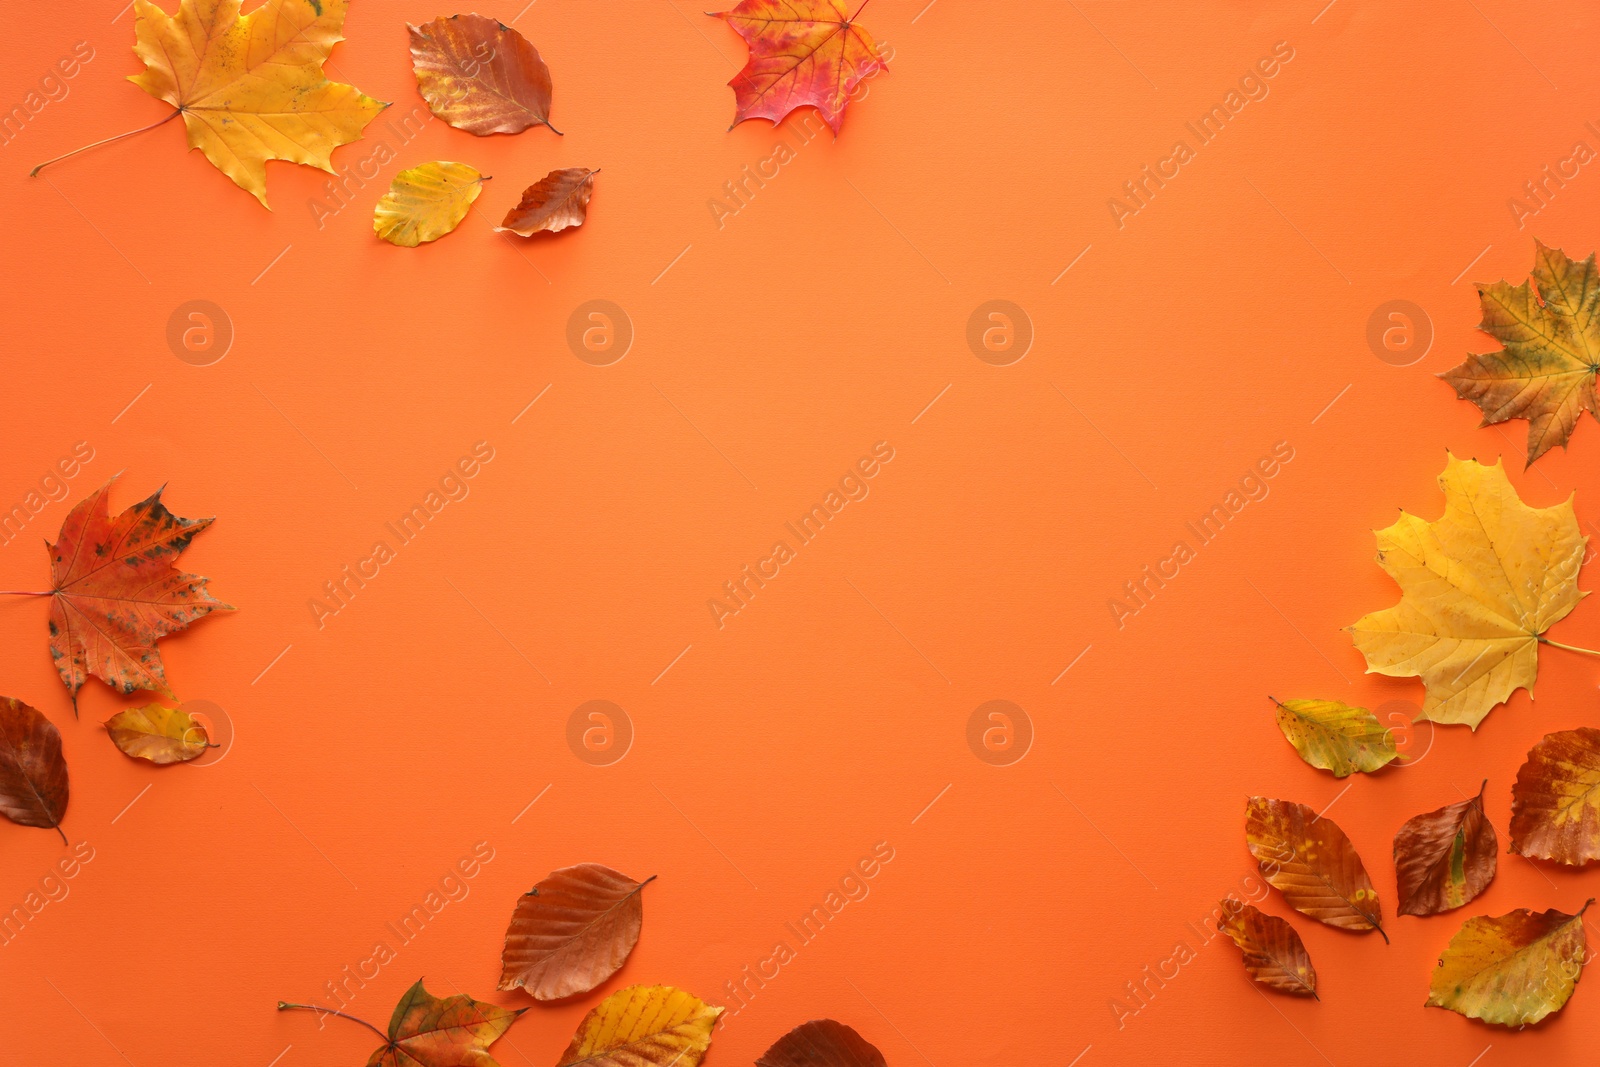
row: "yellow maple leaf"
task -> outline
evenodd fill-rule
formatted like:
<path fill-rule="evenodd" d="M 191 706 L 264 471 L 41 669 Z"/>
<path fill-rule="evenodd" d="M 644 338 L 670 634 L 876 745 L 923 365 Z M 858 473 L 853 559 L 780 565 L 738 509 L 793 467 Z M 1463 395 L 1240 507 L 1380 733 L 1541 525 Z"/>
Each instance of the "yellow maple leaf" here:
<path fill-rule="evenodd" d="M 1532 508 L 1521 501 L 1499 462 L 1491 466 L 1449 456 L 1439 483 L 1446 496 L 1445 515 L 1431 523 L 1404 512 L 1394 525 L 1376 532 L 1379 563 L 1404 591 L 1399 605 L 1365 616 L 1348 629 L 1373 674 L 1422 678 L 1427 692 L 1419 718 L 1477 727 L 1490 710 L 1523 687 L 1533 692 L 1540 643 L 1585 652 L 1542 637 L 1546 630 L 1568 614 L 1587 593 L 1576 588 L 1587 539 L 1580 532 L 1571 498 L 1550 508 Z"/>
<path fill-rule="evenodd" d="M 176 15 L 170 15 L 148 0 L 134 0 L 137 17 L 135 52 L 148 68 L 129 79 L 152 96 L 173 105 L 184 119 L 190 148 L 199 148 L 213 165 L 266 205 L 265 161 L 275 159 L 310 165 L 332 173 L 331 150 L 359 138 L 364 127 L 389 105 L 365 95 L 353 86 L 327 80 L 321 66 L 339 40 L 349 0 L 266 0 L 247 15 L 240 16 L 240 0 L 181 0 Z"/>

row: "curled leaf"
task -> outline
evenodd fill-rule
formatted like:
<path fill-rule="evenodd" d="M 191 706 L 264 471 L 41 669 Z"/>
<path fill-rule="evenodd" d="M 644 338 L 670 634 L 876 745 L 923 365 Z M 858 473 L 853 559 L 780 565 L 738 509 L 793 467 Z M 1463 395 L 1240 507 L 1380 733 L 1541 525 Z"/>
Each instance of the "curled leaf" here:
<path fill-rule="evenodd" d="M 76 707 L 76 695 L 91 673 L 125 694 L 147 689 L 172 697 L 156 642 L 212 612 L 234 610 L 209 595 L 206 578 L 178 571 L 173 563 L 196 536 L 211 525 L 212 519 L 190 520 L 174 516 L 160 501 L 162 489 L 111 519 L 108 512 L 108 496 L 115 477 L 68 512 L 55 545 L 47 545 L 53 563 L 53 595 L 49 619 L 51 655 Z"/>
<path fill-rule="evenodd" d="M 550 72 L 536 49 L 518 31 L 477 13 L 438 18 L 421 26 L 409 26 L 414 71 L 420 92 L 434 114 L 453 126 L 481 136 L 496 133 L 516 133 L 536 125 L 547 125 L 553 87 Z"/>
<path fill-rule="evenodd" d="M 710 1045 L 712 1028 L 724 1008 L 711 1006 L 685 991 L 668 986 L 632 986 L 612 994 L 586 1015 L 557 1067 L 581 1064 L 585 1067 L 697 1067 Z"/>
<path fill-rule="evenodd" d="M 498 988 L 504 990 L 521 987 L 538 1000 L 554 1000 L 591 990 L 616 973 L 636 945 L 642 925 L 642 889 L 654 876 L 640 883 L 600 864 L 586 863 L 554 871 L 519 899 L 503 943 L 503 972 Z"/>
<path fill-rule="evenodd" d="M 14 698 L 0 697 L 0 814 L 20 825 L 58 829 L 69 800 L 69 784 L 67 767 L 63 756 L 59 731 L 41 712 Z"/>
<path fill-rule="evenodd" d="M 849 1026 L 829 1019 L 805 1022 L 781 1037 L 758 1058 L 756 1067 L 886 1067 L 886 1060 L 880 1051 Z"/>
<path fill-rule="evenodd" d="M 1416 816 L 1405 823 L 1394 837 L 1394 852 L 1399 898 L 1397 913 L 1427 916 L 1459 908 L 1483 892 L 1496 875 L 1498 842 L 1495 830 L 1484 813 L 1482 787 L 1476 797 Z"/>
<path fill-rule="evenodd" d="M 1282 703 L 1275 701 L 1277 722 L 1285 737 L 1307 763 L 1314 767 L 1330 771 L 1341 779 L 1356 771 L 1373 772 L 1402 757 L 1397 751 L 1392 734 L 1370 710 L 1330 700 L 1289 700 Z"/>
<path fill-rule="evenodd" d="M 1246 842 L 1267 881 L 1280 890 L 1291 907 L 1322 922 L 1347 930 L 1362 932 L 1376 929 L 1388 940 L 1381 926 L 1382 914 L 1379 899 L 1361 859 L 1341 828 L 1303 804 L 1257 796 L 1247 799 Z"/>
<path fill-rule="evenodd" d="M 510 210 L 497 230 L 513 232 L 523 236 L 530 236 L 537 232 L 555 232 L 584 224 L 598 169 L 570 168 L 553 171 L 524 191 L 520 203 Z"/>
<path fill-rule="evenodd" d="M 411 247 L 438 239 L 457 227 L 481 192 L 484 177 L 474 168 L 461 163 L 433 161 L 400 172 L 374 207 L 374 230 L 378 237 L 398 246 Z"/>
<path fill-rule="evenodd" d="M 1572 994 L 1586 959 L 1586 940 L 1582 915 L 1588 904 L 1575 915 L 1553 910 L 1536 913 L 1524 908 L 1496 917 L 1481 916 L 1468 919 L 1447 946 L 1432 975 L 1427 1006 L 1442 1007 L 1491 1024 L 1520 1027 L 1537 1022 L 1563 1007 Z"/>
<path fill-rule="evenodd" d="M 1534 508 L 1522 503 L 1500 463 L 1490 466 L 1449 456 L 1439 483 L 1447 498 L 1444 516 L 1431 524 L 1404 512 L 1395 524 L 1376 532 L 1379 565 L 1402 587 L 1400 604 L 1366 616 L 1349 628 L 1355 645 L 1366 658 L 1369 672 L 1396 677 L 1421 677 L 1427 690 L 1420 717 L 1442 723 L 1466 723 L 1475 729 L 1490 710 L 1521 688 L 1533 689 L 1542 634 L 1571 611 L 1585 594 L 1576 588 L 1587 539 L 1580 532 L 1571 498 L 1551 508 Z"/>
<path fill-rule="evenodd" d="M 1246 970 L 1255 981 L 1291 995 L 1316 997 L 1317 976 L 1300 937 L 1290 924 L 1281 918 L 1260 912 L 1257 908 L 1232 898 L 1221 901 L 1222 918 L 1218 922 L 1219 931 L 1228 935 L 1242 952 Z"/>
<path fill-rule="evenodd" d="M 1600 857 L 1600 730 L 1583 727 L 1550 733 L 1532 747 L 1513 785 L 1510 851 L 1534 859 L 1548 860 L 1579 867 Z"/>
<path fill-rule="evenodd" d="M 168 764 L 195 759 L 206 752 L 211 742 L 204 727 L 181 708 L 169 708 L 154 702 L 142 708 L 128 709 L 115 714 L 104 724 L 112 740 L 123 753 L 131 757 L 145 759 L 157 764 Z"/>
<path fill-rule="evenodd" d="M 1596 384 L 1600 368 L 1600 285 L 1594 253 L 1580 263 L 1536 241 L 1536 260 L 1531 277 L 1538 293 L 1527 281 L 1514 287 L 1502 281 L 1478 288 L 1483 315 L 1479 328 L 1503 343 L 1502 350 L 1468 357 L 1465 362 L 1439 375 L 1457 390 L 1458 398 L 1471 401 L 1481 409 L 1485 426 L 1520 417 L 1528 421 L 1527 466 L 1555 445 L 1565 445 L 1584 411 L 1598 418 Z"/>

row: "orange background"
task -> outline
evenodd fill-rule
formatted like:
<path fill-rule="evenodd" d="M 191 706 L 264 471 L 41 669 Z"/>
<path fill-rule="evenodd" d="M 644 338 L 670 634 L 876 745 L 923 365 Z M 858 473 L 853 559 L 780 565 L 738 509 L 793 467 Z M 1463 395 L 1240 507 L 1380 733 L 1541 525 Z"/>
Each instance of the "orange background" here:
<path fill-rule="evenodd" d="M 223 708 L 237 738 L 218 762 L 157 770 L 117 753 L 98 724 L 126 703 L 92 680 L 76 722 L 45 648 L 45 604 L 21 597 L 0 605 L 0 691 L 37 705 L 62 728 L 75 791 L 64 829 L 95 856 L 0 952 L 8 1061 L 149 1066 L 360 1064 L 375 1040 L 358 1026 L 272 1010 L 277 999 L 314 1000 L 386 942 L 395 956 L 346 1001 L 380 1026 L 411 981 L 522 1007 L 526 997 L 494 993 L 501 937 L 516 897 L 552 868 L 591 859 L 647 876 L 644 937 L 621 973 L 589 997 L 531 1010 L 493 1050 L 502 1065 L 554 1065 L 584 1011 L 623 984 L 669 982 L 733 1007 L 725 984 L 758 965 L 879 841 L 894 858 L 718 1032 L 708 1063 L 747 1064 L 791 1025 L 826 1015 L 854 1025 L 896 1064 L 1236 1062 L 1497 1064 L 1576 1054 L 1600 1039 L 1600 991 L 1581 987 L 1565 1012 L 1534 1031 L 1508 1034 L 1423 1005 L 1431 963 L 1467 915 L 1582 904 L 1600 878 L 1509 857 L 1484 896 L 1452 916 L 1395 919 L 1391 837 L 1402 821 L 1489 782 L 1488 810 L 1505 843 L 1512 777 L 1544 732 L 1595 722 L 1595 662 L 1546 649 L 1535 705 L 1521 692 L 1480 729 L 1402 730 L 1412 765 L 1344 784 L 1301 763 L 1275 728 L 1266 695 L 1333 697 L 1396 714 L 1420 703 L 1421 683 L 1368 677 L 1340 627 L 1396 599 L 1369 533 L 1404 508 L 1436 518 L 1444 452 L 1506 459 L 1530 504 L 1576 499 L 1587 532 L 1600 531 L 1600 426 L 1522 472 L 1523 422 L 1487 430 L 1434 374 L 1485 348 L 1471 282 L 1526 278 L 1536 236 L 1581 257 L 1597 245 L 1600 163 L 1590 163 L 1520 230 L 1506 202 L 1600 127 L 1593 8 L 1565 2 L 1015 3 L 874 0 L 861 19 L 895 54 L 833 138 L 815 137 L 720 227 L 708 201 L 797 132 L 753 121 L 727 132 L 742 44 L 694 3 L 549 0 L 485 10 L 525 32 L 552 68 L 558 128 L 482 140 L 434 121 L 401 146 L 384 125 L 418 107 L 403 26 L 453 12 L 423 3 L 356 0 L 328 72 L 397 105 L 333 160 L 354 166 L 385 139 L 397 156 L 318 229 L 325 173 L 269 165 L 270 214 L 185 146 L 176 123 L 26 176 L 35 162 L 164 114 L 132 85 L 132 14 L 100 0 L 11 10 L 0 105 L 17 105 L 79 40 L 95 57 L 0 150 L 8 356 L 0 505 L 18 503 L 79 440 L 95 457 L 0 553 L 0 587 L 34 589 L 49 581 L 44 550 L 70 505 L 118 470 L 118 510 L 163 484 L 178 515 L 219 517 L 183 558 L 238 613 L 207 620 L 161 646 L 178 695 Z M 1264 902 L 1299 928 L 1323 978 L 1321 1004 L 1257 993 L 1232 949 L 1195 929 L 1254 870 L 1242 842 L 1242 799 L 1253 792 L 1328 806 L 1373 870 L 1394 943 L 1346 934 Z M 374 240 L 371 207 L 399 168 L 460 159 L 496 177 L 457 233 L 413 251 Z M 896 451 L 870 487 L 720 630 L 706 604 L 880 440 Z M 480 440 L 496 455 L 413 543 L 319 628 L 308 604 Z M 1139 613 L 1117 626 L 1107 605 L 1281 440 L 1295 459 Z M 1283 40 L 1295 58 L 1121 230 L 1106 205 Z M 548 169 L 602 166 L 587 225 L 557 238 L 508 242 L 489 228 Z M 64 853 L 55 834 L 0 823 L 0 909 L 21 905 Z M 636 334 L 625 359 L 599 368 L 568 351 L 568 317 L 591 298 L 624 307 Z M 1404 368 L 1377 358 L 1365 335 L 1372 310 L 1395 298 L 1420 304 L 1435 330 L 1427 356 Z M 968 349 L 967 318 L 991 298 L 1023 307 L 1036 335 L 1025 359 L 995 367 Z M 196 367 L 168 350 L 167 318 L 196 298 L 219 305 L 236 333 L 225 359 Z M 567 746 L 568 716 L 596 698 L 624 708 L 636 736 L 624 759 L 594 767 Z M 986 764 L 966 741 L 973 709 L 999 698 L 1024 708 L 1036 737 L 1020 763 Z M 389 931 L 481 841 L 494 855 L 408 944 Z M 1181 940 L 1195 955 L 1142 1006 L 1124 988 L 1166 964 Z M 1600 607 L 1585 604 L 1552 637 L 1600 643 Z"/>

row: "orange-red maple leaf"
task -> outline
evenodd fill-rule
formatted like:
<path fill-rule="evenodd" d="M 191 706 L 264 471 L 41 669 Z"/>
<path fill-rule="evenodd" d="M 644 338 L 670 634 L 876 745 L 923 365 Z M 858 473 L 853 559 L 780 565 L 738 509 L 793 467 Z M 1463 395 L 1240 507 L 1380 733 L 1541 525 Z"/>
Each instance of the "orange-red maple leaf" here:
<path fill-rule="evenodd" d="M 233 611 L 206 591 L 207 578 L 180 572 L 173 563 L 193 538 L 215 520 L 177 518 L 160 501 L 161 490 L 111 519 L 107 502 L 113 479 L 72 509 L 64 521 L 56 544 L 47 546 L 53 558 L 52 604 L 49 619 L 51 655 L 76 707 L 76 695 L 91 673 L 124 693 L 150 689 L 172 698 L 155 641 L 214 611 Z"/>
<path fill-rule="evenodd" d="M 837 136 L 845 107 L 860 80 L 888 69 L 871 35 L 853 19 L 843 0 L 742 0 L 733 10 L 711 13 L 729 23 L 747 42 L 750 52 L 748 63 L 728 83 L 736 92 L 736 115 L 733 125 L 757 116 L 779 123 L 792 111 L 803 106 L 815 106 Z"/>

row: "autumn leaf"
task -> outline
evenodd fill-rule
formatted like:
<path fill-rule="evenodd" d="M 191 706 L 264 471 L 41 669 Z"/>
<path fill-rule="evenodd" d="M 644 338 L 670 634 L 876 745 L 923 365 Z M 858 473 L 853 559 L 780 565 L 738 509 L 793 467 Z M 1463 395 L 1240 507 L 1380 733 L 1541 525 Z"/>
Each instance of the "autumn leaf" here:
<path fill-rule="evenodd" d="M 66 836 L 58 827 L 68 805 L 69 793 L 68 773 L 57 728 L 36 709 L 14 698 L 0 697 L 0 814 L 20 825 L 57 829 L 65 844 Z"/>
<path fill-rule="evenodd" d="M 830 1019 L 804 1022 L 781 1037 L 757 1059 L 757 1067 L 887 1067 L 883 1054 L 851 1027 Z"/>
<path fill-rule="evenodd" d="M 398 246 L 411 247 L 438 239 L 457 227 L 481 192 L 485 177 L 469 165 L 435 160 L 401 172 L 393 179 L 390 189 L 375 203 L 373 225 L 378 237 Z"/>
<path fill-rule="evenodd" d="M 142 708 L 124 710 L 114 715 L 104 724 L 116 746 L 126 755 L 159 764 L 168 764 L 192 760 L 204 754 L 211 745 L 205 727 L 181 708 L 170 708 L 153 702 Z"/>
<path fill-rule="evenodd" d="M 1550 733 L 1532 747 L 1513 785 L 1510 851 L 1528 857 L 1580 867 L 1600 857 L 1600 730 L 1586 727 Z"/>
<path fill-rule="evenodd" d="M 1219 931 L 1228 935 L 1242 952 L 1246 970 L 1255 981 L 1291 995 L 1316 997 L 1317 976 L 1300 937 L 1290 924 L 1281 918 L 1263 913 L 1251 905 L 1229 898 L 1221 902 L 1222 917 L 1218 923 Z"/>
<path fill-rule="evenodd" d="M 1400 604 L 1366 616 L 1348 628 L 1371 673 L 1423 679 L 1427 692 L 1419 717 L 1442 723 L 1466 723 L 1475 729 L 1489 711 L 1521 687 L 1533 692 L 1540 643 L 1583 652 L 1541 636 L 1588 594 L 1576 588 L 1587 539 L 1580 533 L 1571 498 L 1548 509 L 1523 505 L 1499 463 L 1490 466 L 1449 456 L 1439 483 L 1447 498 L 1444 516 L 1431 524 L 1404 512 L 1396 523 L 1376 533 L 1379 565 L 1402 587 Z"/>
<path fill-rule="evenodd" d="M 642 889 L 654 876 L 639 883 L 601 864 L 587 863 L 555 870 L 519 899 L 503 943 L 503 970 L 498 989 L 507 990 L 521 987 L 538 1000 L 553 1000 L 592 990 L 618 971 L 638 941 L 642 922 Z"/>
<path fill-rule="evenodd" d="M 1553 910 L 1536 913 L 1524 908 L 1496 917 L 1481 916 L 1468 919 L 1446 948 L 1432 976 L 1426 1006 L 1442 1007 L 1491 1024 L 1519 1027 L 1535 1023 L 1563 1007 L 1573 993 L 1586 958 L 1586 941 L 1582 916 L 1587 904 L 1575 916 Z"/>
<path fill-rule="evenodd" d="M 552 92 L 551 74 L 535 48 L 517 30 L 475 13 L 438 18 L 421 26 L 408 25 L 413 66 L 419 90 L 434 114 L 453 126 L 481 136 L 496 133 L 516 133 L 538 124 L 552 128 L 548 121 Z"/>
<path fill-rule="evenodd" d="M 871 35 L 851 15 L 843 0 L 742 0 L 733 10 L 707 13 L 726 21 L 745 40 L 749 48 L 749 61 L 729 82 L 736 95 L 736 116 L 732 126 L 751 118 L 766 118 L 777 124 L 798 107 L 814 106 L 837 136 L 850 95 L 862 79 L 888 69 Z"/>
<path fill-rule="evenodd" d="M 578 1064 L 589 1067 L 697 1067 L 710 1044 L 712 1027 L 724 1008 L 710 1006 L 685 991 L 668 986 L 632 986 L 612 994 L 587 1014 L 556 1067 Z"/>
<path fill-rule="evenodd" d="M 1373 772 L 1402 757 L 1396 750 L 1392 735 L 1370 710 L 1328 700 L 1290 700 L 1282 703 L 1275 701 L 1277 722 L 1285 737 L 1307 763 L 1314 767 L 1330 771 L 1341 779 L 1356 771 Z"/>
<path fill-rule="evenodd" d="M 569 168 L 554 171 L 525 190 L 518 205 L 511 209 L 497 230 L 513 232 L 527 237 L 539 231 L 554 232 L 584 224 L 597 169 Z"/>
<path fill-rule="evenodd" d="M 348 0 L 265 0 L 248 15 L 240 17 L 241 0 L 180 0 L 177 14 L 170 16 L 148 0 L 135 0 L 136 54 L 148 68 L 129 79 L 152 96 L 177 108 L 161 123 L 182 115 L 191 148 L 199 148 L 213 165 L 266 206 L 265 162 L 278 159 L 309 165 L 334 173 L 329 153 L 336 147 L 358 139 L 366 125 L 389 105 L 366 96 L 353 86 L 327 80 L 322 67 L 334 44 L 341 40 Z"/>
<path fill-rule="evenodd" d="M 1379 899 L 1360 857 L 1340 827 L 1303 804 L 1257 796 L 1247 799 L 1246 838 L 1249 850 L 1269 883 L 1280 890 L 1293 908 L 1320 921 L 1344 929 L 1361 932 L 1377 929 L 1387 942 L 1388 938 L 1381 926 L 1382 914 Z"/>
<path fill-rule="evenodd" d="M 178 571 L 173 562 L 214 519 L 188 520 L 175 516 L 160 502 L 161 490 L 111 519 L 107 501 L 115 477 L 69 511 L 55 544 L 46 546 L 52 555 L 53 583 L 49 622 L 51 655 L 73 701 L 91 673 L 125 694 L 147 689 L 173 698 L 155 642 L 214 611 L 234 610 L 209 595 L 206 578 Z"/>
<path fill-rule="evenodd" d="M 279 1002 L 278 1010 L 307 1010 L 352 1020 L 374 1031 L 385 1043 L 368 1058 L 367 1067 L 498 1067 L 487 1050 L 526 1009 L 509 1010 L 462 995 L 438 998 L 428 993 L 420 979 L 399 1000 L 391 1018 L 387 1033 L 359 1018 L 337 1010 L 316 1005 Z"/>
<path fill-rule="evenodd" d="M 1462 364 L 1438 375 L 1455 388 L 1460 399 L 1470 400 L 1482 410 L 1484 427 L 1518 417 L 1528 421 L 1527 466 L 1555 445 L 1567 446 L 1570 434 L 1585 411 L 1598 419 L 1596 383 L 1600 368 L 1600 283 L 1594 253 L 1582 262 L 1573 262 L 1565 253 L 1536 241 L 1536 261 L 1529 281 L 1513 287 L 1502 280 L 1478 289 L 1484 318 L 1478 327 L 1501 342 L 1502 350 L 1468 357 Z"/>
<path fill-rule="evenodd" d="M 1413 817 L 1402 826 L 1393 840 L 1399 902 L 1396 913 L 1424 916 L 1437 914 L 1463 906 L 1485 890 L 1496 874 L 1498 842 L 1496 832 L 1483 810 L 1483 787 L 1476 797 Z"/>

